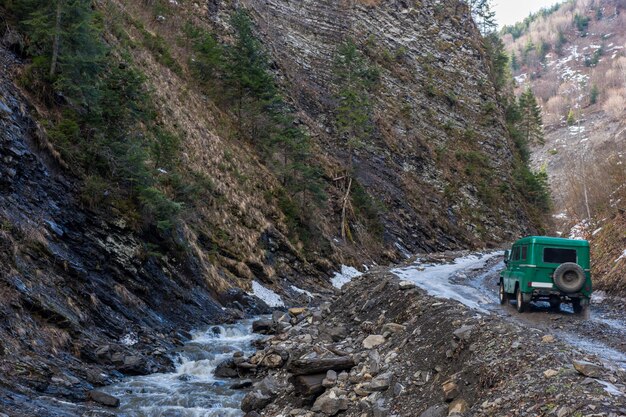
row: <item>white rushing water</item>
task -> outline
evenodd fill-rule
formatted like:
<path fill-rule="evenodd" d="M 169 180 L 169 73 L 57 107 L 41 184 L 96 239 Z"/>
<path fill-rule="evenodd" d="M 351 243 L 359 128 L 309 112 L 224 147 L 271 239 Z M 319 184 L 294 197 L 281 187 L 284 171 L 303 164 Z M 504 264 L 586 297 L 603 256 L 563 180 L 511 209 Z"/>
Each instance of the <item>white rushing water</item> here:
<path fill-rule="evenodd" d="M 213 326 L 205 331 L 194 333 L 193 338 L 180 350 L 177 368 L 175 372 L 128 378 L 117 384 L 107 387 L 102 390 L 121 399 L 121 406 L 116 412 L 119 417 L 239 417 L 244 414 L 239 407 L 245 392 L 233 390 L 229 388 L 237 380 L 216 378 L 213 374 L 218 364 L 232 356 L 237 350 L 249 355 L 255 351 L 251 343 L 260 336 L 251 333 L 251 321 L 247 320 L 233 325 Z"/>

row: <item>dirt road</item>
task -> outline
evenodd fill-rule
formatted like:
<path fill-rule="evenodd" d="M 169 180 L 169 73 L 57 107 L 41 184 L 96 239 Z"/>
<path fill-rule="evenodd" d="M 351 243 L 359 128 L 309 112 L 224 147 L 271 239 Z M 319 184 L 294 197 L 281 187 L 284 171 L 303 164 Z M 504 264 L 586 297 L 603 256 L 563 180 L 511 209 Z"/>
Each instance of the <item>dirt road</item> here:
<path fill-rule="evenodd" d="M 586 314 L 578 315 L 574 314 L 570 305 L 562 305 L 559 311 L 552 310 L 548 303 L 540 302 L 532 303 L 529 311 L 522 314 L 516 312 L 514 302 L 501 306 L 498 301 L 498 289 L 499 273 L 504 267 L 502 253 L 480 253 L 461 256 L 452 261 L 453 256 L 448 255 L 441 264 L 431 261 L 417 260 L 411 264 L 393 271 L 398 276 L 415 282 L 435 297 L 452 298 L 480 311 L 498 315 L 528 327 L 550 332 L 556 337 L 567 342 L 583 352 L 593 353 L 609 367 L 618 367 L 626 369 L 626 300 L 610 297 L 600 293 L 594 294 L 591 305 Z"/>

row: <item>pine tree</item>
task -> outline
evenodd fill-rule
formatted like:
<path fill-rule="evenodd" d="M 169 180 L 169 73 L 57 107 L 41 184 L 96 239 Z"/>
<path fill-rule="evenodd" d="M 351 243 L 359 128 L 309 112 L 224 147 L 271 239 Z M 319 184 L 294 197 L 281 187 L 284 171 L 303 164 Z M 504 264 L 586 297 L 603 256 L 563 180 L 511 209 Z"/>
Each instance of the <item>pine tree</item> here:
<path fill-rule="evenodd" d="M 373 128 L 371 119 L 372 107 L 370 96 L 371 91 L 379 81 L 379 73 L 377 69 L 369 65 L 353 41 L 349 39 L 339 47 L 335 65 L 335 75 L 339 88 L 337 96 L 336 122 L 338 133 L 346 142 L 347 147 L 345 185 L 345 192 L 342 204 L 341 235 L 343 239 L 347 237 L 351 239 L 350 230 L 347 219 L 351 192 L 353 185 L 353 156 L 354 150 L 362 146 L 371 133 Z"/>
<path fill-rule="evenodd" d="M 497 24 L 495 19 L 496 15 L 495 11 L 492 8 L 492 0 L 466 0 L 472 13 L 472 16 L 478 27 L 483 35 L 487 35 L 494 32 L 497 28 Z"/>
<path fill-rule="evenodd" d="M 66 99 L 79 105 L 91 105 L 97 98 L 97 83 L 98 75 L 102 69 L 105 46 L 101 38 L 100 29 L 96 26 L 95 12 L 91 9 L 91 0 L 57 0 L 53 1 L 31 1 L 28 6 L 30 10 L 27 19 L 22 22 L 29 35 L 30 43 L 29 51 L 33 56 L 33 70 L 45 73 L 42 77 L 52 83 L 56 91 L 63 95 Z M 27 11 L 22 9 L 22 13 Z"/>
<path fill-rule="evenodd" d="M 519 129 L 524 139 L 527 144 L 543 144 L 544 142 L 542 117 L 541 114 L 541 110 L 531 89 L 529 87 L 520 95 L 518 102 L 518 106 L 520 114 Z"/>
<path fill-rule="evenodd" d="M 256 123 L 266 121 L 257 119 L 266 109 L 274 104 L 277 98 L 277 92 L 273 78 L 269 70 L 269 61 L 259 40 L 254 35 L 250 18 L 245 12 L 240 10 L 232 16 L 231 24 L 235 31 L 236 42 L 226 50 L 227 60 L 225 67 L 225 74 L 227 90 L 235 104 L 235 114 L 237 118 L 238 128 L 240 135 L 247 133 L 251 136 L 255 136 L 255 133 L 263 134 L 260 124 Z M 244 119 L 249 123 L 244 125 Z"/>

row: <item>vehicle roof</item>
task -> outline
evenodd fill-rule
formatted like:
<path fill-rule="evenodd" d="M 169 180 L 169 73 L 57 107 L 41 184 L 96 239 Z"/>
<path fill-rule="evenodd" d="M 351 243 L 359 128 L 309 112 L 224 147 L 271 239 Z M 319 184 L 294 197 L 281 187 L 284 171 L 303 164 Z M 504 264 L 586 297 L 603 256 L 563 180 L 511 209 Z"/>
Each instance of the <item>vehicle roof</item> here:
<path fill-rule="evenodd" d="M 543 236 L 529 236 L 518 240 L 515 243 L 515 245 L 522 244 L 538 244 L 562 246 L 589 247 L 589 242 L 586 240 L 581 240 L 561 238 L 557 237 Z"/>

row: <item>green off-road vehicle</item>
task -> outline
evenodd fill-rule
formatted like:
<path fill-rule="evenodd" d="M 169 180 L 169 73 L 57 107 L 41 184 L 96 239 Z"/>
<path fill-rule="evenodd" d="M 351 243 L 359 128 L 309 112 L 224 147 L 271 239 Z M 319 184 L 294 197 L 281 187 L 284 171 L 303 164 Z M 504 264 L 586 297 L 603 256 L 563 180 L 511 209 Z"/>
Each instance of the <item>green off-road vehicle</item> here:
<path fill-rule="evenodd" d="M 584 240 L 575 240 L 560 238 L 531 236 L 518 240 L 513 246 L 511 251 L 505 251 L 505 259 L 506 269 L 500 273 L 499 290 L 499 297 L 501 305 L 507 303 L 510 298 L 515 298 L 518 312 L 522 312 L 526 310 L 530 302 L 537 300 L 548 301 L 553 309 L 559 309 L 562 302 L 571 303 L 576 314 L 581 313 L 588 306 L 592 291 L 592 284 L 590 272 L 590 252 L 589 243 Z"/>

